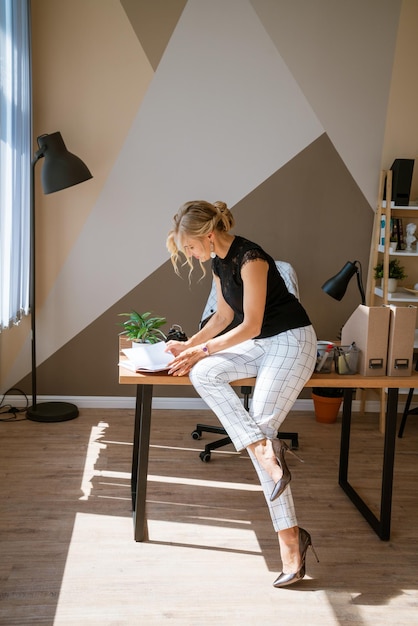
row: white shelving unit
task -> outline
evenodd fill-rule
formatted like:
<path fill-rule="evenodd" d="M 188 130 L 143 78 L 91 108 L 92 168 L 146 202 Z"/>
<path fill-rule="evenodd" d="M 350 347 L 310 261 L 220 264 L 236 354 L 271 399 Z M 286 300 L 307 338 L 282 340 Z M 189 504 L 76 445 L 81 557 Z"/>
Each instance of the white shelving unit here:
<path fill-rule="evenodd" d="M 403 302 L 411 304 L 418 304 L 418 293 L 415 295 L 408 293 L 409 292 L 400 286 L 398 292 L 388 293 L 386 300 L 388 301 L 385 303 L 396 302 Z M 383 299 L 383 289 L 380 287 L 375 287 L 374 291 L 375 295 Z"/>
<path fill-rule="evenodd" d="M 392 198 L 392 170 L 383 170 L 380 177 L 378 201 L 375 217 L 374 229 L 371 250 L 368 281 L 369 291 L 368 305 L 377 306 L 381 304 L 413 305 L 418 307 L 418 290 L 415 291 L 414 286 L 418 281 L 418 206 L 395 206 L 393 202 L 389 207 L 383 199 L 384 192 L 386 186 L 386 198 Z M 417 240 L 412 246 L 412 251 L 400 250 L 390 251 L 391 219 L 401 218 L 406 226 L 407 221 L 414 222 L 417 226 L 416 234 Z M 398 258 L 405 267 L 408 277 L 397 287 L 397 291 L 392 293 L 388 292 L 388 278 L 389 262 L 394 258 Z M 385 390 L 381 390 L 380 403 L 380 429 L 383 433 L 385 403 Z M 379 279 L 380 285 L 375 282 L 373 268 L 383 260 L 384 279 Z M 382 231 L 382 218 L 384 218 L 385 228 L 383 235 L 385 245 L 381 245 Z M 418 330 L 416 330 L 414 347 L 418 349 Z M 403 392 L 407 393 L 410 390 L 406 388 Z"/>
<path fill-rule="evenodd" d="M 398 257 L 418 257 L 418 251 L 407 252 L 406 250 L 397 250 L 393 252 L 389 250 L 389 256 Z M 385 248 L 383 245 L 379 245 L 378 248 L 378 252 L 383 253 L 385 252 Z M 418 214 L 417 217 L 418 219 Z"/>
<path fill-rule="evenodd" d="M 380 177 L 379 192 L 372 245 L 371 263 L 369 269 L 369 283 L 370 287 L 369 298 L 370 305 L 386 304 L 392 302 L 418 305 L 418 290 L 414 295 L 413 290 L 414 285 L 418 283 L 418 263 L 411 264 L 407 260 L 418 258 L 418 206 L 396 206 L 391 202 L 389 207 L 383 199 L 384 191 L 386 186 L 386 194 L 388 198 L 392 196 L 392 170 L 383 170 Z M 413 245 L 412 251 L 400 250 L 390 251 L 391 221 L 398 218 L 410 221 L 417 225 L 416 235 L 417 240 Z M 398 286 L 396 293 L 388 293 L 388 273 L 389 263 L 392 258 L 397 258 L 408 264 L 407 270 L 408 276 L 407 285 L 410 290 L 406 289 L 406 283 Z M 373 268 L 383 260 L 384 274 L 381 285 L 377 285 L 373 275 Z M 382 230 L 381 231 L 382 218 L 385 218 L 384 245 L 381 244 Z"/>

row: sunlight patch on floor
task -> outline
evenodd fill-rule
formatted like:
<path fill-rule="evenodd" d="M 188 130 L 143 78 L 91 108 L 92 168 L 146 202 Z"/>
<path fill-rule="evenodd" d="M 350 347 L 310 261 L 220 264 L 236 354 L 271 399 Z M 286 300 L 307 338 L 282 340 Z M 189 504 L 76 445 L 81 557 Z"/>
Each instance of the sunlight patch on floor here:
<path fill-rule="evenodd" d="M 189 485 L 203 487 L 212 487 L 218 489 L 228 489 L 246 491 L 261 491 L 261 486 L 243 483 L 196 479 L 192 478 L 178 477 L 166 476 L 148 475 L 148 481 L 161 482 L 173 484 Z"/>
<path fill-rule="evenodd" d="M 82 500 L 88 500 L 93 487 L 92 480 L 97 474 L 95 468 L 96 463 L 100 455 L 101 450 L 107 448 L 106 444 L 100 441 L 104 436 L 106 429 L 109 425 L 104 422 L 100 422 L 97 426 L 92 427 L 88 444 L 87 449 L 83 473 L 81 485 L 81 490 L 83 494 L 79 499 Z"/>
<path fill-rule="evenodd" d="M 124 472 L 108 470 L 97 470 L 96 466 L 102 450 L 106 449 L 108 444 L 114 444 L 129 445 L 124 442 L 116 442 L 103 439 L 108 426 L 107 422 L 101 422 L 96 426 L 92 427 L 87 448 L 86 456 L 81 484 L 81 489 L 82 495 L 79 500 L 86 501 L 92 496 L 93 486 L 93 479 L 100 478 L 118 479 L 122 481 L 130 481 L 131 476 L 130 472 Z M 151 475 L 148 475 L 148 482 L 165 483 L 203 487 L 229 489 L 245 491 L 261 491 L 261 486 L 242 483 L 210 480 L 202 480 L 193 478 Z M 188 448 L 180 447 L 179 450 L 196 452 L 195 448 Z M 161 448 L 172 449 L 174 446 L 153 446 Z"/>
<path fill-rule="evenodd" d="M 170 617 L 170 623 L 178 625 L 191 624 L 251 624 L 269 623 L 280 607 L 280 623 L 309 624 L 310 614 L 314 610 L 316 622 L 334 626 L 341 624 L 324 590 L 318 589 L 308 575 L 299 588 L 274 589 L 272 582 L 280 571 L 280 557 L 273 536 L 271 548 L 261 550 L 254 528 L 223 527 L 197 520 L 195 524 L 155 520 L 149 522 L 150 541 L 140 543 L 134 542 L 132 519 L 119 517 L 78 513 L 75 520 L 53 626 L 67 626 L 71 624 L 124 624 L 128 625 L 161 623 Z M 202 593 L 197 596 L 190 596 L 190 589 L 196 589 L 196 580 L 200 580 Z M 117 600 L 113 605 L 108 599 L 118 589 Z M 242 592 L 246 595 L 246 614 L 242 610 Z M 260 585 L 264 591 L 260 603 Z M 254 611 L 248 614 L 248 607 L 254 607 Z M 106 605 L 106 617 L 102 612 Z"/>

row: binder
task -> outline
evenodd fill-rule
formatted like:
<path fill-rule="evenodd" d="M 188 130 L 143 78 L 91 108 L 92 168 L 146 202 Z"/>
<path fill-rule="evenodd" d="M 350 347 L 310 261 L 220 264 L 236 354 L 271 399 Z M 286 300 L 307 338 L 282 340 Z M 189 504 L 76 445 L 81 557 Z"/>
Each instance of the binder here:
<path fill-rule="evenodd" d="M 410 376 L 412 372 L 414 346 L 417 311 L 417 307 L 413 306 L 396 306 L 392 305 L 386 305 L 390 312 L 390 320 L 388 346 L 387 371 L 387 376 Z"/>
<path fill-rule="evenodd" d="M 341 337 L 341 343 L 344 345 L 349 345 L 354 342 L 360 351 L 358 367 L 358 372 L 364 376 L 379 376 L 386 375 L 390 313 L 390 308 L 383 306 L 370 307 L 365 305 L 359 305 L 342 328 Z"/>

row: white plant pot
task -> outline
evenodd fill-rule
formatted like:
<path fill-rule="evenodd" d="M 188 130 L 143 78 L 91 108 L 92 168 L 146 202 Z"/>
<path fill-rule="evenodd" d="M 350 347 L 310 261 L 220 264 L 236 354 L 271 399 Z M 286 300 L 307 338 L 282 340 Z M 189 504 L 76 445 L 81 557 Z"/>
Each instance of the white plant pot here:
<path fill-rule="evenodd" d="M 151 349 L 152 352 L 152 346 L 157 345 L 155 344 L 148 343 L 144 343 L 133 341 L 132 342 L 132 348 L 138 349 L 142 350 L 146 352 Z M 161 342 L 156 342 L 159 343 L 163 343 Z"/>
<path fill-rule="evenodd" d="M 393 278 L 389 278 L 388 281 L 388 291 L 389 293 L 393 293 L 396 292 L 398 283 L 397 279 Z"/>

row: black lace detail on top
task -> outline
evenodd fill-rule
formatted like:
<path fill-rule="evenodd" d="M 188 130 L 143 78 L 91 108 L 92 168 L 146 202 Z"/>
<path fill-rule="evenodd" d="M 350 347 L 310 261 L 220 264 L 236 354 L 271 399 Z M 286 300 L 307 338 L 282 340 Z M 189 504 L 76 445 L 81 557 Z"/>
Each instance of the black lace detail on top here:
<path fill-rule="evenodd" d="M 241 269 L 246 263 L 256 260 L 261 259 L 267 262 L 269 266 L 267 281 L 267 292 L 265 312 L 262 329 L 258 338 L 272 336 L 289 329 L 310 325 L 310 321 L 304 309 L 296 297 L 288 291 L 273 259 L 257 244 L 236 235 L 224 260 L 216 256 L 212 263 L 212 268 L 215 274 L 220 278 L 223 296 L 234 312 L 236 325 L 243 321 L 243 291 L 244 287 L 241 275 Z"/>

